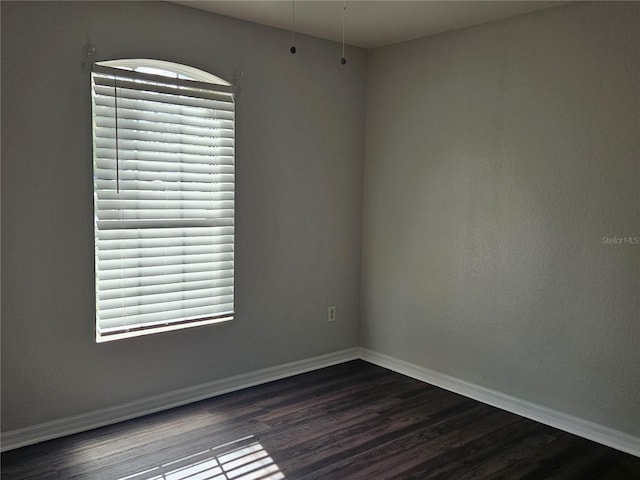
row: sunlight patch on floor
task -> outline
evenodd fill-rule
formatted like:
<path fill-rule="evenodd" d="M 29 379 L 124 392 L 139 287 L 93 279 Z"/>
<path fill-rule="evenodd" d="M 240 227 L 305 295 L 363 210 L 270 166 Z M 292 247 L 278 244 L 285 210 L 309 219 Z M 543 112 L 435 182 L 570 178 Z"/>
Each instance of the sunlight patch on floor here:
<path fill-rule="evenodd" d="M 157 466 L 135 474 L 122 477 L 117 480 L 286 480 L 285 476 L 261 444 L 252 436 L 248 436 L 230 443 L 222 445 Z"/>

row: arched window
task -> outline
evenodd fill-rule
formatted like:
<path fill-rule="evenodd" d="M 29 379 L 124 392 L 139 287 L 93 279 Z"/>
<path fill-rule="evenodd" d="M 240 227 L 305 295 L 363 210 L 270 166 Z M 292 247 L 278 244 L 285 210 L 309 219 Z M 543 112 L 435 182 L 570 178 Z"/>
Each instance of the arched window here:
<path fill-rule="evenodd" d="M 234 314 L 234 105 L 231 85 L 217 76 L 191 67 L 163 61 L 146 59 L 128 59 L 94 63 L 91 75 L 92 93 L 96 303 L 96 341 L 103 341 L 231 320 Z"/>
<path fill-rule="evenodd" d="M 101 66 L 115 68 L 143 73 L 160 75 L 166 77 L 197 81 L 222 86 L 231 87 L 230 83 L 210 73 L 189 66 L 167 61 L 151 59 L 121 59 L 108 61 L 97 62 L 96 65 Z"/>

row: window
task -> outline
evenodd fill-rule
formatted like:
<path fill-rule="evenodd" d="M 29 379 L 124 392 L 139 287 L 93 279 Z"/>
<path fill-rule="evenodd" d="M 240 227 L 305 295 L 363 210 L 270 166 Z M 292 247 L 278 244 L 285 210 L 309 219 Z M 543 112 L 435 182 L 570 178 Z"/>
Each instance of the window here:
<path fill-rule="evenodd" d="M 92 69 L 92 104 L 96 304 L 96 342 L 231 320 L 234 314 L 234 105 L 231 85 L 218 77 L 194 68 L 163 61 L 138 59 L 97 62 Z"/>

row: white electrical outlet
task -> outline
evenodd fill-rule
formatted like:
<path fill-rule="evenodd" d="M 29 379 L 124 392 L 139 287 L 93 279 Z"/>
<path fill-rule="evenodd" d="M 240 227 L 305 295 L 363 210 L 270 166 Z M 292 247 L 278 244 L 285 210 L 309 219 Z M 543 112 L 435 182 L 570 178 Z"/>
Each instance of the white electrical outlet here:
<path fill-rule="evenodd" d="M 328 308 L 328 322 L 334 322 L 336 319 L 336 308 L 335 306 L 331 306 L 329 307 Z"/>

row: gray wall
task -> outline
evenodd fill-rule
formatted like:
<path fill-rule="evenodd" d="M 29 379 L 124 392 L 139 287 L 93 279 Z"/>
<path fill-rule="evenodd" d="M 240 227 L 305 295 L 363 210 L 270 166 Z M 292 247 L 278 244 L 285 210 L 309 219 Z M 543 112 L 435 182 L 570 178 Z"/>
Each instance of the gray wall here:
<path fill-rule="evenodd" d="M 366 52 L 349 48 L 349 67 L 339 65 L 340 45 L 298 35 L 298 55 L 289 54 L 289 33 L 217 16 L 166 3 L 11 3 L 2 1 L 2 427 L 6 431 L 117 404 L 237 374 L 356 346 L 357 340 L 361 234 L 361 208 Z M 237 104 L 237 204 L 236 255 L 237 319 L 231 323 L 100 344 L 94 343 L 94 308 L 91 115 L 89 73 L 81 68 L 85 45 L 91 40 L 97 47 L 98 59 L 138 57 L 159 58 L 195 66 L 231 80 L 234 67 L 243 72 Z M 326 318 L 328 305 L 337 305 L 338 321 L 328 325 Z"/>
<path fill-rule="evenodd" d="M 640 236 L 640 3 L 589 3 L 568 5 L 507 20 L 375 50 L 368 56 L 361 345 L 446 374 L 640 436 L 640 244 L 603 245 L 602 237 Z"/>
<path fill-rule="evenodd" d="M 338 65 L 339 45 L 299 35 L 297 56 L 288 54 L 288 33 L 161 3 L 2 3 L 2 429 L 6 431 L 357 345 L 359 313 L 362 346 L 639 436 L 640 245 L 603 245 L 602 237 L 640 236 L 640 37 L 640 3 L 575 4 L 369 52 L 350 48 L 348 68 Z M 244 72 L 237 104 L 237 319 L 232 323 L 100 344 L 93 342 L 94 306 L 90 102 L 88 72 L 80 67 L 87 42 L 96 44 L 99 58 L 154 57 L 192 65 L 229 79 L 235 67 Z M 360 272 L 363 157 L 366 148 L 362 276 Z M 326 324 L 326 306 L 338 306 L 338 322 Z"/>

